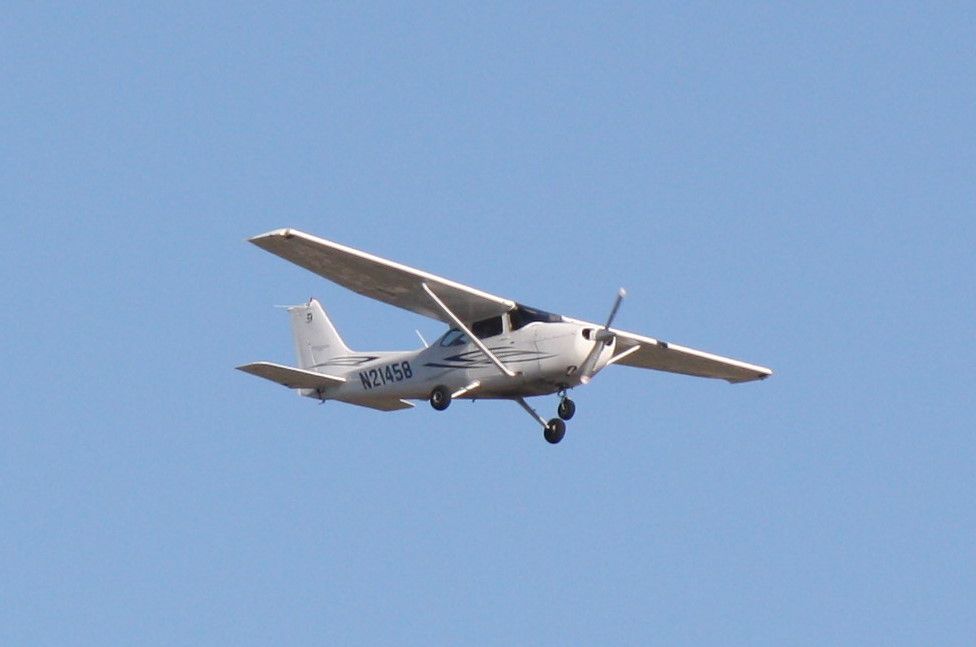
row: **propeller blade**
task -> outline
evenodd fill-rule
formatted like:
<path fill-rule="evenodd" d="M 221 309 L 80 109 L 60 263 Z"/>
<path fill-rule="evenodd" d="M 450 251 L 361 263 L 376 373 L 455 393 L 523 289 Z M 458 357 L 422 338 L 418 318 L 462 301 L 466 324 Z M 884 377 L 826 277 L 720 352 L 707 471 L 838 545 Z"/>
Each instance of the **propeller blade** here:
<path fill-rule="evenodd" d="M 626 295 L 626 290 L 621 287 L 618 291 L 617 296 L 606 323 L 604 327 L 605 330 L 609 329 L 618 311 L 623 299 Z"/>
<path fill-rule="evenodd" d="M 602 351 L 604 346 L 603 342 L 598 341 L 594 343 L 593 347 L 585 359 L 579 370 L 581 384 L 587 384 L 595 373 L 594 369 L 599 356 Z"/>

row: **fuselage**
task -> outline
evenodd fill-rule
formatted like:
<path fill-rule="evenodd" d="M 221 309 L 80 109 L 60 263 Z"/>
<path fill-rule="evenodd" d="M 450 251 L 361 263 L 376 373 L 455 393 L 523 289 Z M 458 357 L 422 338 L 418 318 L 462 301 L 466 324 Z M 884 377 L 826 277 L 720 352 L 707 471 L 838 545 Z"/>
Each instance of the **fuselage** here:
<path fill-rule="evenodd" d="M 507 321 L 500 332 L 479 338 L 507 368 L 516 373 L 515 377 L 504 375 L 462 331 L 451 329 L 428 347 L 410 351 L 358 352 L 332 357 L 313 368 L 320 372 L 345 378 L 346 382 L 323 393 L 308 391 L 304 395 L 361 404 L 394 399 L 427 399 L 436 386 L 444 385 L 451 391 L 461 390 L 478 381 L 478 386 L 462 397 L 473 399 L 508 398 L 551 394 L 580 384 L 579 369 L 595 344 L 584 335 L 585 326 L 568 322 L 532 322 L 512 331 Z M 613 353 L 614 346 L 613 342 L 602 347 L 596 366 L 597 371 L 607 364 Z"/>

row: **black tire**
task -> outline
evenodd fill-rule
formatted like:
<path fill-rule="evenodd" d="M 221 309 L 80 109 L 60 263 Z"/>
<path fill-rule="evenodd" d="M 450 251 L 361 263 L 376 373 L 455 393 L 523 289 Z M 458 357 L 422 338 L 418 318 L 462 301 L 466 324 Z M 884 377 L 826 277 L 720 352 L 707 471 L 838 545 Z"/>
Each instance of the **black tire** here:
<path fill-rule="evenodd" d="M 451 393 L 446 386 L 441 385 L 434 388 L 430 396 L 430 404 L 435 410 L 442 411 L 448 408 L 452 400 Z"/>
<path fill-rule="evenodd" d="M 544 434 L 545 440 L 551 444 L 558 444 L 563 438 L 565 436 L 566 426 L 564 421 L 558 418 L 552 418 L 547 425 Z"/>
<path fill-rule="evenodd" d="M 563 398 L 560 402 L 557 409 L 557 413 L 560 418 L 565 421 L 571 420 L 575 413 L 576 409 L 575 403 L 570 398 Z"/>

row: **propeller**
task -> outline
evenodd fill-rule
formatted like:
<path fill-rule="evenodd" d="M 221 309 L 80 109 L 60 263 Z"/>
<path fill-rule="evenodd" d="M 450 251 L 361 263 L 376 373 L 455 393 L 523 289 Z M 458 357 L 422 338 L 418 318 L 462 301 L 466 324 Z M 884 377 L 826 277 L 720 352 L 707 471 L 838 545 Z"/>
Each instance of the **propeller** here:
<path fill-rule="evenodd" d="M 610 327 L 627 292 L 624 288 L 620 288 L 604 327 L 591 332 L 590 337 L 594 342 L 593 347 L 585 359 L 579 371 L 581 384 L 587 384 L 596 372 L 595 367 L 600 355 L 605 347 L 613 343 L 615 336 Z"/>

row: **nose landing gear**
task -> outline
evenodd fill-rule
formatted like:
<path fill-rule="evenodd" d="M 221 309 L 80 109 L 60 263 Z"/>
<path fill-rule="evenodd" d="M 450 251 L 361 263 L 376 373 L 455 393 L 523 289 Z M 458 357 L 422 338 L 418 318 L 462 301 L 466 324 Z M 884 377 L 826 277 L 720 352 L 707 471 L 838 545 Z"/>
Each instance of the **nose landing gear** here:
<path fill-rule="evenodd" d="M 569 421 L 574 416 L 576 408 L 575 404 L 572 400 L 563 395 L 557 409 L 557 413 L 560 418 L 565 421 Z"/>

